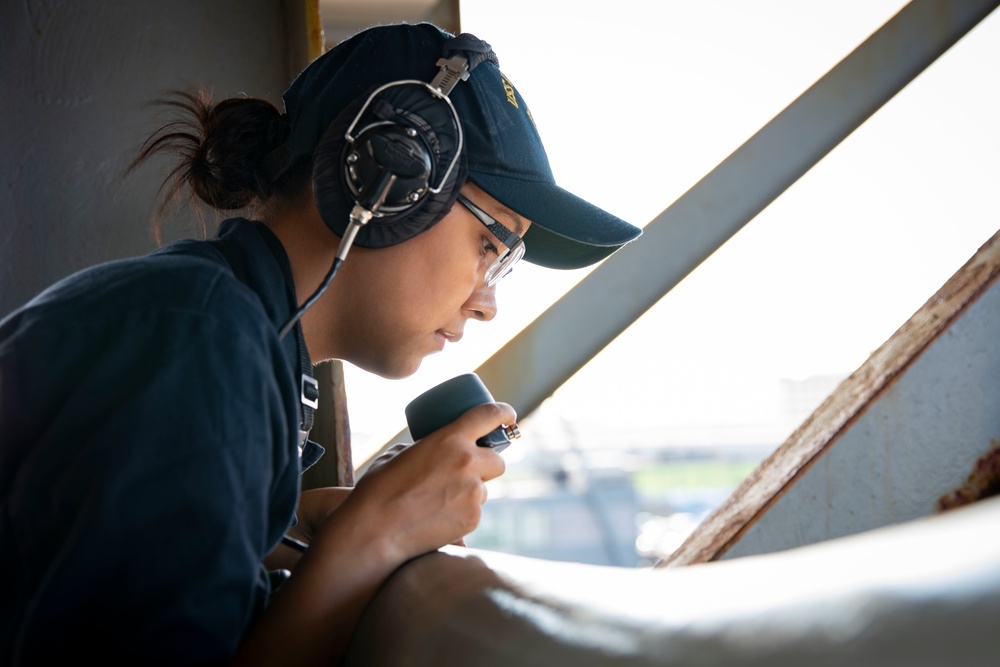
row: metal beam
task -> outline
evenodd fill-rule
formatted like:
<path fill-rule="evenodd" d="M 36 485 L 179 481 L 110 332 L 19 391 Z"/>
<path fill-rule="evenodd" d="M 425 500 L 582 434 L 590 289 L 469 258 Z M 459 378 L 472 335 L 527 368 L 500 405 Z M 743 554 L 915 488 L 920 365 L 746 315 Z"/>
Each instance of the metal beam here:
<path fill-rule="evenodd" d="M 512 403 L 521 417 L 527 415 L 702 262 L 1000 4 L 1000 0 L 913 0 L 904 8 L 646 227 L 643 236 L 611 257 L 490 358 L 477 371 L 492 393 Z"/>

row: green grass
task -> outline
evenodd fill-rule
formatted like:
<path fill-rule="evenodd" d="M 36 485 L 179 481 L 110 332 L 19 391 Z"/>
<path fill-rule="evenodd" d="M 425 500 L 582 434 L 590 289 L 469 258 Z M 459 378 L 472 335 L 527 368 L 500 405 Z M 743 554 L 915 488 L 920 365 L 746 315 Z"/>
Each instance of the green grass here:
<path fill-rule="evenodd" d="M 733 488 L 740 484 L 757 466 L 757 462 L 753 461 L 703 460 L 705 461 L 681 461 L 670 463 L 661 463 L 636 471 L 633 475 L 633 487 L 640 493 L 653 493 L 671 489 L 699 487 L 704 488 Z"/>

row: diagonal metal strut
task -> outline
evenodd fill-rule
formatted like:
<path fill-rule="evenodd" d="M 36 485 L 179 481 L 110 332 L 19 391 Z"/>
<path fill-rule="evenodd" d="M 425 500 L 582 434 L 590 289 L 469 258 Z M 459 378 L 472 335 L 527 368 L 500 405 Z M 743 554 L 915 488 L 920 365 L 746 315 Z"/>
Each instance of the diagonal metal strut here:
<path fill-rule="evenodd" d="M 1000 4 L 1000 0 L 913 0 L 648 225 L 642 237 L 612 256 L 479 367 L 477 372 L 493 394 L 511 403 L 521 417 L 526 416 L 701 263 Z"/>

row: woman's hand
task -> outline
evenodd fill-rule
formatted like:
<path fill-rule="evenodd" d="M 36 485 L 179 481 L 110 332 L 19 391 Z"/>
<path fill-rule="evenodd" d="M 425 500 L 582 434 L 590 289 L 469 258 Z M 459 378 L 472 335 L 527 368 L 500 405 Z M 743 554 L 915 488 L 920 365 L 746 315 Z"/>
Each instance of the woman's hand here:
<path fill-rule="evenodd" d="M 270 664 L 328 664 L 340 659 L 364 607 L 392 572 L 409 559 L 462 539 L 478 525 L 486 491 L 485 482 L 502 474 L 505 462 L 494 449 L 477 446 L 474 440 L 502 425 L 515 423 L 515 411 L 507 404 L 489 403 L 472 408 L 453 422 L 397 453 L 391 460 L 368 472 L 324 520 L 290 578 L 280 588 L 260 619 L 254 624 L 241 645 L 237 663 Z M 334 493 L 317 495 L 318 506 L 334 504 Z"/>
<path fill-rule="evenodd" d="M 502 474 L 505 466 L 501 455 L 489 448 L 476 446 L 475 440 L 502 424 L 515 423 L 515 413 L 508 404 L 490 403 L 470 409 L 454 422 L 425 437 L 413 445 L 394 447 L 359 480 L 357 487 L 342 507 L 344 511 L 359 514 L 385 527 L 384 545 L 399 563 L 447 544 L 458 543 L 478 526 L 487 493 L 485 482 Z"/>
<path fill-rule="evenodd" d="M 397 456 L 398 454 L 412 446 L 411 444 L 401 443 L 396 443 L 387 448 L 385 451 L 373 459 L 368 465 L 365 474 L 387 463 Z"/>

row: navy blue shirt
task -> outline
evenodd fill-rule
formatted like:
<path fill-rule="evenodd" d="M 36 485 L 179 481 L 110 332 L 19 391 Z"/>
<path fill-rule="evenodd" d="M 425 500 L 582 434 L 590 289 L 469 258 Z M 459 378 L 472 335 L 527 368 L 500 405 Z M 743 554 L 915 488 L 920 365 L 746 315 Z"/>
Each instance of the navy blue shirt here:
<path fill-rule="evenodd" d="M 0 665 L 59 664 L 83 662 L 185 665 L 224 662 L 231 657 L 249 623 L 267 602 L 270 583 L 262 561 L 294 519 L 301 467 L 298 444 L 299 352 L 295 335 L 279 340 L 277 332 L 296 304 L 286 255 L 276 238 L 262 224 L 238 219 L 224 222 L 220 234 L 245 271 L 238 280 L 217 248 L 205 241 L 179 241 L 144 257 L 106 263 L 64 279 L 0 322 L 0 567 L 5 579 L 0 591 Z"/>

